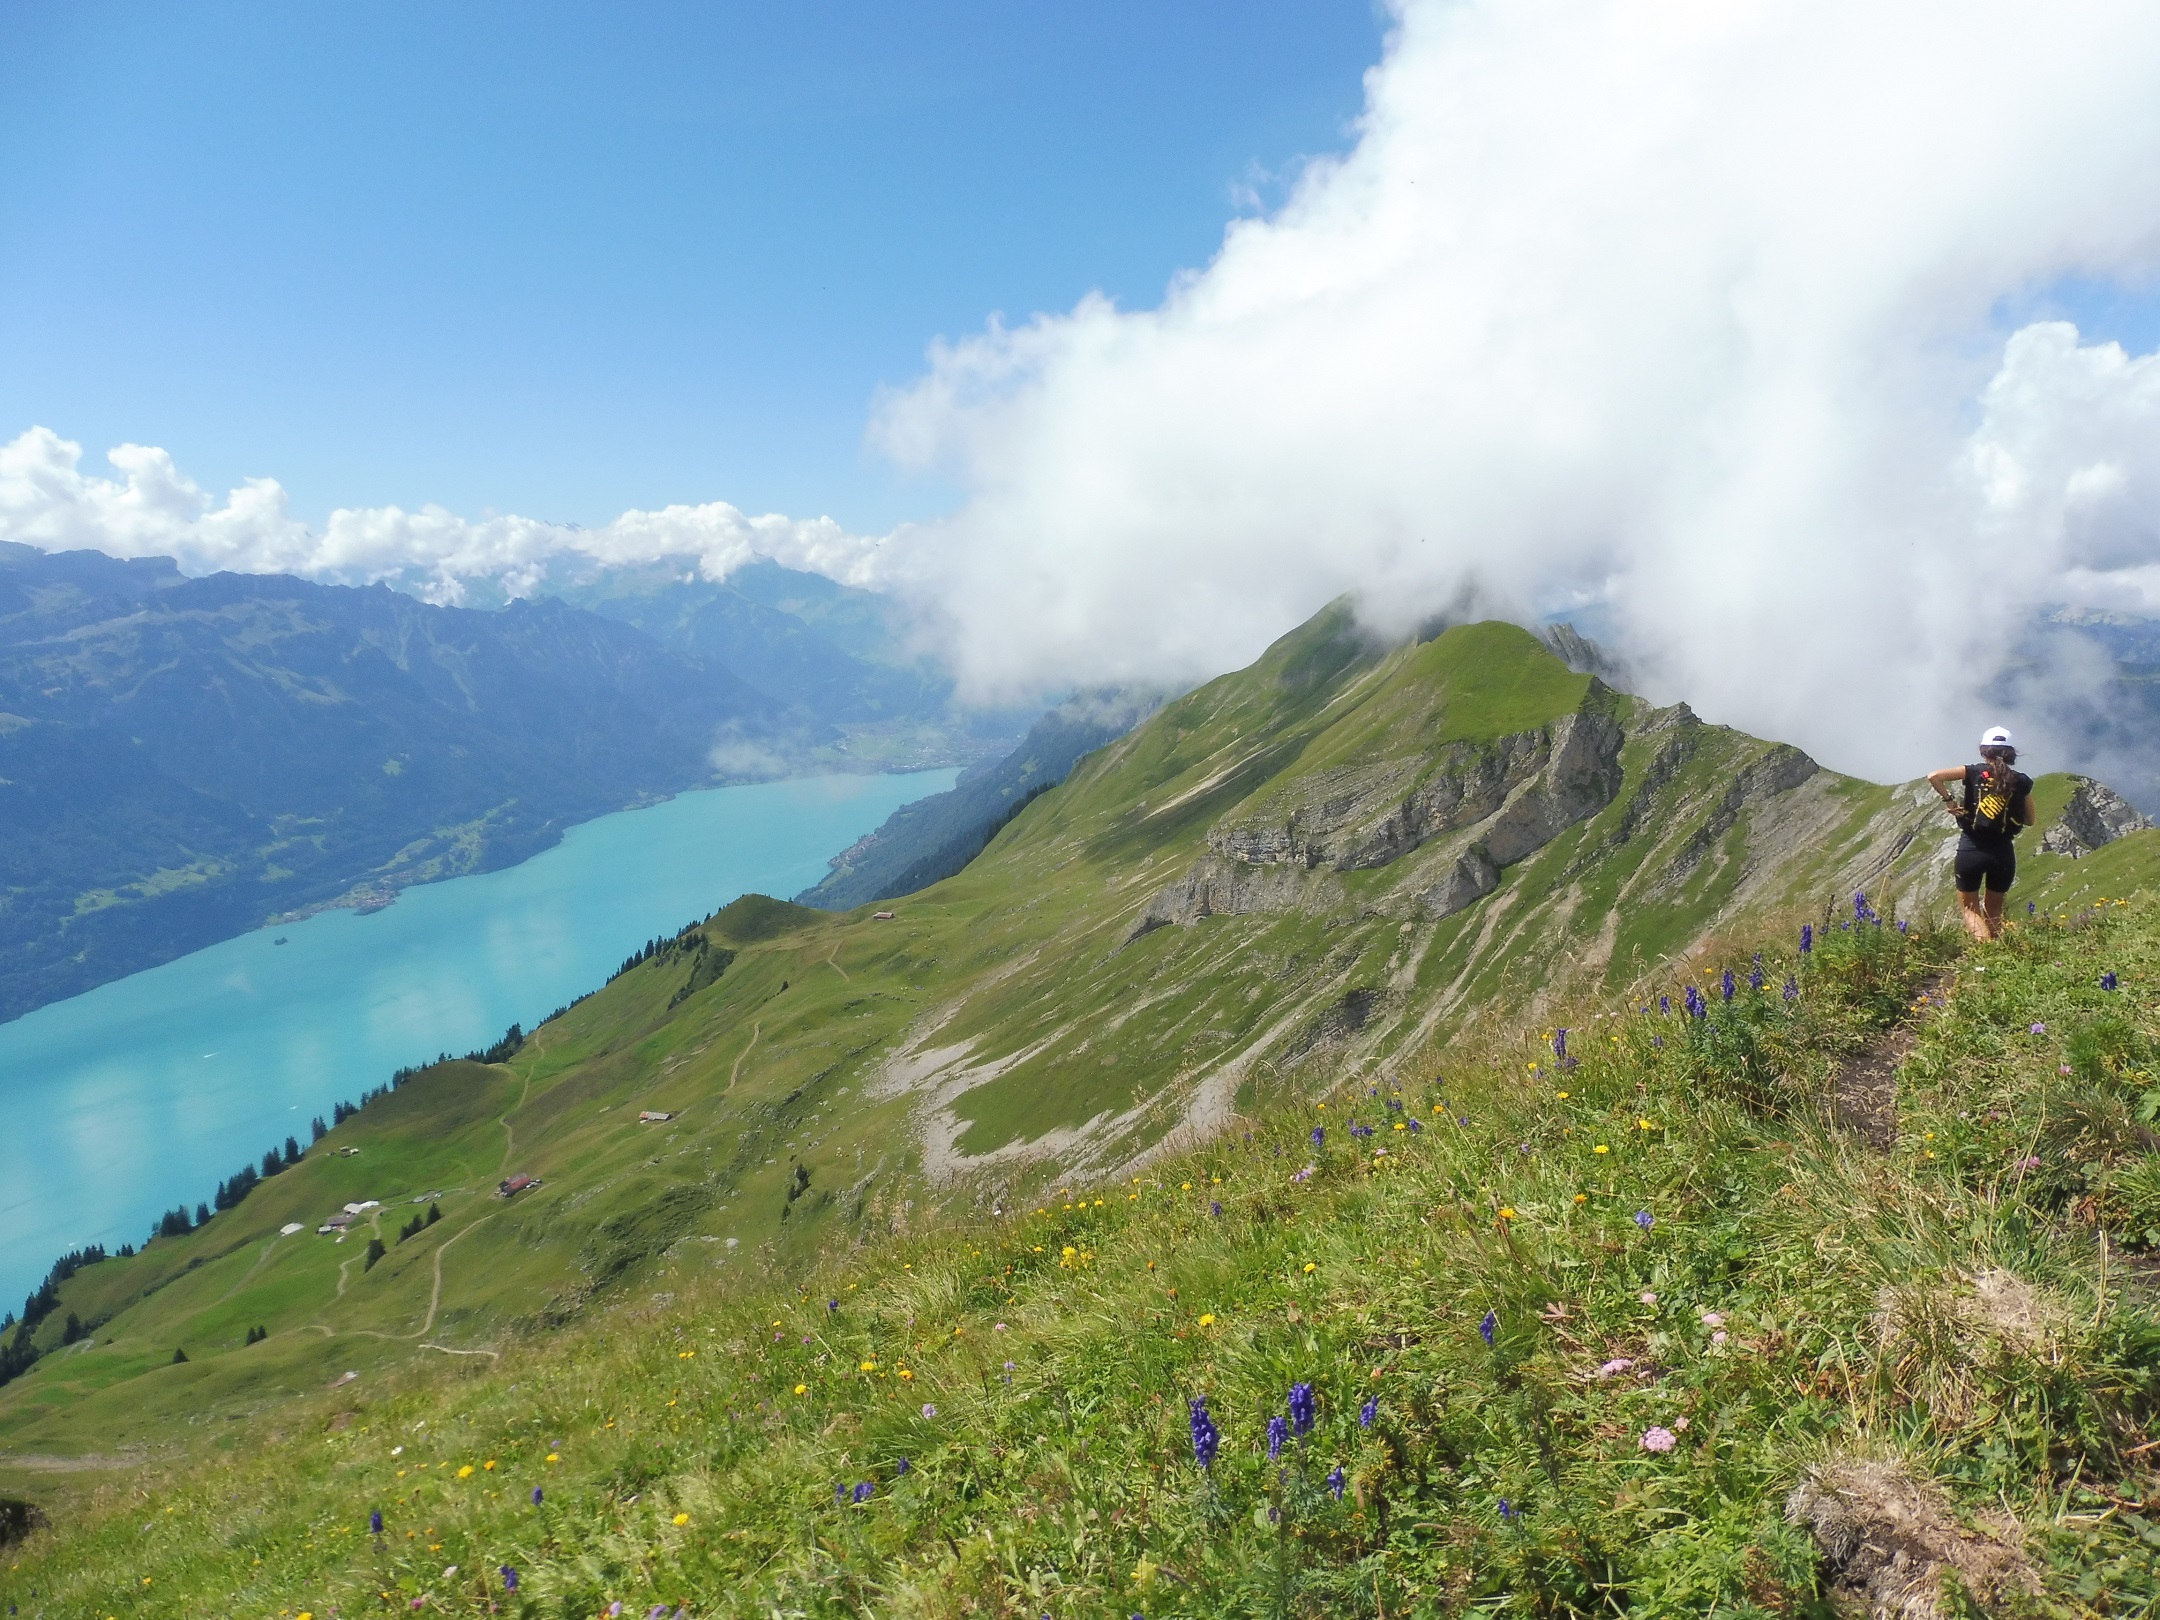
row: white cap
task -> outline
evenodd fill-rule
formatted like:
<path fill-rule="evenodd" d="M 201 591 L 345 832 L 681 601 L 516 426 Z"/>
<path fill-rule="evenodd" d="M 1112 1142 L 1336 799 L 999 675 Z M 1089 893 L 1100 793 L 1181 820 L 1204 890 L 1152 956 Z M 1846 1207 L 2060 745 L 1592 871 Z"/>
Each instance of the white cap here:
<path fill-rule="evenodd" d="M 2013 745 L 2012 734 L 2007 728 L 1999 725 L 1990 728 L 1984 732 L 1980 740 L 1980 747 L 2005 747 Z"/>

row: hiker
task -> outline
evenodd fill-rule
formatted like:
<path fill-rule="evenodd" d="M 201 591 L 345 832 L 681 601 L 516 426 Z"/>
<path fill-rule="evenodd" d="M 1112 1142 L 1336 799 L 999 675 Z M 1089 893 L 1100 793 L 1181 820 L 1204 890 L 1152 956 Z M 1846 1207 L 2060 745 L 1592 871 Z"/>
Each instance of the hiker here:
<path fill-rule="evenodd" d="M 1955 882 L 1964 924 L 1976 940 L 1999 940 L 2003 931 L 2004 898 L 2015 879 L 2014 837 L 2036 819 L 2031 797 L 2032 779 L 2015 769 L 2016 752 L 2010 731 L 1997 725 L 1984 733 L 1980 742 L 1981 763 L 1940 769 L 1926 777 L 1962 831 L 1954 861 Z M 1948 792 L 1948 783 L 1963 781 L 1962 803 Z"/>

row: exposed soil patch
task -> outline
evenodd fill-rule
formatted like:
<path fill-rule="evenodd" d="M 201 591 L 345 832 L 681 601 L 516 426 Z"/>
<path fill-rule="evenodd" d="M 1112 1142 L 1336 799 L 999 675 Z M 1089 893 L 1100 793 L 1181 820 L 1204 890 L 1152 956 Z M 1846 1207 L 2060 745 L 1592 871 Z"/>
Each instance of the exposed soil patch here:
<path fill-rule="evenodd" d="M 1840 1063 L 1834 1079 L 1831 1098 L 1833 1122 L 1879 1150 L 1888 1151 L 1897 1141 L 1897 1070 L 1918 1040 L 1919 1030 L 1916 1018 L 1910 1014 L 1863 1049 Z M 1920 988 L 1930 1006 L 1938 1001 L 1949 974 L 1932 975 Z"/>
<path fill-rule="evenodd" d="M 1875 1620 L 1941 1620 L 1958 1611 L 1945 1594 L 1946 1578 L 1954 1575 L 1972 1597 L 1987 1607 L 2036 1587 L 2024 1555 L 1992 1526 L 1968 1528 L 1959 1524 L 1942 1492 L 1892 1460 L 1844 1458 L 1816 1467 L 1787 1498 L 1786 1519 L 1809 1530 L 1823 1554 L 1829 1586 L 1843 1603 Z"/>

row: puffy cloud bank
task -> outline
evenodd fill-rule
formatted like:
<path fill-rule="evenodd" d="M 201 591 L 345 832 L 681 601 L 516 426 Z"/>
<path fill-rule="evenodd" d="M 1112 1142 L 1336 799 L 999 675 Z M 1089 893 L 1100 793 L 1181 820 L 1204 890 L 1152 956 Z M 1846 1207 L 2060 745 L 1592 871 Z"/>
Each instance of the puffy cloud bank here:
<path fill-rule="evenodd" d="M 2000 312 L 2063 278 L 2149 278 L 2160 228 L 2160 10 L 2129 0 L 1772 4 L 1756 0 L 1406 0 L 1348 156 L 1314 166 L 1278 214 L 1234 223 L 1216 260 L 1144 312 L 1100 302 L 939 347 L 919 384 L 883 402 L 874 432 L 890 454 L 957 472 L 972 496 L 951 519 L 905 538 L 909 578 L 957 619 L 956 648 L 977 680 L 1207 673 L 1238 663 L 1330 595 L 1351 590 L 1389 627 L 1465 602 L 1527 619 L 1573 605 L 1627 649 L 1656 689 L 1877 776 L 1901 776 L 1970 739 L 1985 688 L 2039 604 L 2160 609 L 2160 366 L 2052 323 L 2012 331 Z"/>
<path fill-rule="evenodd" d="M 0 448 L 0 538 L 52 549 L 91 548 L 121 557 L 173 556 L 187 572 L 289 573 L 347 584 L 388 582 L 440 603 L 532 594 L 546 585 L 608 567 L 680 561 L 714 580 L 759 557 L 852 583 L 868 583 L 874 575 L 878 542 L 849 535 L 831 520 L 748 515 L 725 502 L 628 512 L 603 527 L 589 529 L 514 516 L 465 519 L 440 507 L 339 509 L 318 532 L 291 515 L 285 490 L 273 479 L 253 478 L 218 503 L 185 475 L 165 450 L 126 444 L 107 453 L 118 478 L 82 471 L 82 447 L 35 427 Z"/>
<path fill-rule="evenodd" d="M 2005 316 L 2066 279 L 2160 287 L 2160 9 L 2138 0 L 1820 0 L 1403 0 L 1349 153 L 1312 166 L 1278 212 L 1232 223 L 1217 257 L 1139 312 L 1100 301 L 933 347 L 924 376 L 877 404 L 872 439 L 898 461 L 944 468 L 968 494 L 950 517 L 870 541 L 822 521 L 747 516 L 724 504 L 631 513 L 599 530 L 391 509 L 337 512 L 319 533 L 294 521 L 275 482 L 254 482 L 214 504 L 155 449 L 116 450 L 117 480 L 83 475 L 76 447 L 37 431 L 0 451 L 0 537 L 179 555 L 183 563 L 387 580 L 453 601 L 476 579 L 516 595 L 562 569 L 690 555 L 712 577 L 758 555 L 903 593 L 944 622 L 940 643 L 982 695 L 1121 679 L 1195 679 L 1233 666 L 1342 591 L 1390 630 L 1455 608 L 1524 618 L 1570 609 L 1629 656 L 1653 690 L 1879 777 L 1901 777 L 1964 748 L 2040 608 L 2061 605 L 2160 613 L 2160 359 Z M 2105 665 L 2070 660 L 2018 685 L 2033 716 Z"/>

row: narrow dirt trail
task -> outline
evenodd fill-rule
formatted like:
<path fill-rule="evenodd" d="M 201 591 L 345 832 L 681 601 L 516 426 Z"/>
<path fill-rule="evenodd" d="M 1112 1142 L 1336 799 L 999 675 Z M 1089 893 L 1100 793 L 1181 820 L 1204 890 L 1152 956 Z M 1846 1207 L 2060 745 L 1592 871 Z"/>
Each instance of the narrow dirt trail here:
<path fill-rule="evenodd" d="M 431 1331 L 439 1310 L 442 1287 L 442 1269 L 443 1257 L 451 1246 L 482 1225 L 495 1218 L 494 1214 L 485 1216 L 443 1242 L 435 1251 L 432 1266 L 433 1276 L 429 1308 L 422 1325 L 411 1337 L 421 1339 Z"/>
<path fill-rule="evenodd" d="M 727 1086 L 723 1091 L 723 1096 L 727 1094 L 736 1082 L 742 1065 L 757 1044 L 761 1033 L 761 1021 L 754 1022 L 751 1039 L 734 1061 Z"/>
<path fill-rule="evenodd" d="M 831 966 L 842 978 L 844 982 L 852 983 L 851 976 L 836 961 L 837 943 L 826 960 L 826 965 Z"/>
<path fill-rule="evenodd" d="M 511 1116 L 522 1108 L 529 1097 L 531 1078 L 528 1074 L 524 1080 L 518 1103 L 497 1120 L 505 1134 L 505 1147 L 500 1170 L 506 1177 L 510 1172 L 510 1165 L 514 1150 L 514 1131 L 509 1122 Z"/>
<path fill-rule="evenodd" d="M 1885 1153 L 1896 1145 L 1898 1129 L 1896 1072 L 1919 1038 L 1919 1015 L 1910 1011 L 1859 1052 L 1841 1061 L 1834 1077 L 1831 1101 L 1833 1123 L 1861 1138 L 1869 1146 Z M 1952 974 L 1947 970 L 1929 977 L 1918 991 L 1930 1007 L 1937 1005 Z"/>

